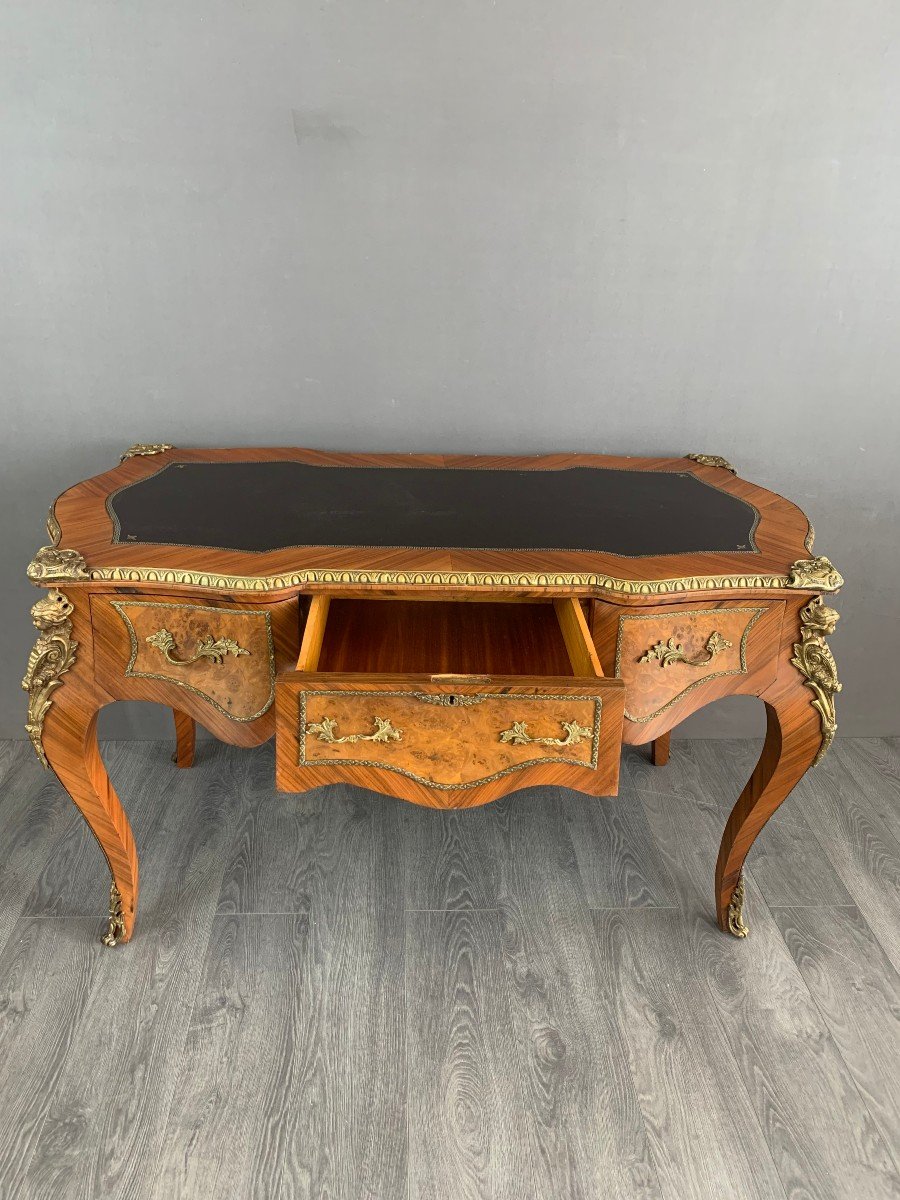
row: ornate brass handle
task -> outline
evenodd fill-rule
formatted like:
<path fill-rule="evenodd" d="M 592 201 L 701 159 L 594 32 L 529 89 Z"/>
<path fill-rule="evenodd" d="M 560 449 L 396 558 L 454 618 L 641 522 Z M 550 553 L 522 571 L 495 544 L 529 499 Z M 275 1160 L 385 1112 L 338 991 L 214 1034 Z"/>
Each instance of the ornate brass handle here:
<path fill-rule="evenodd" d="M 375 731 L 370 734 L 354 734 L 336 737 L 337 720 L 326 716 L 319 722 L 309 724 L 307 728 L 309 733 L 318 737 L 321 741 L 331 743 L 356 743 L 364 741 L 383 743 L 402 740 L 402 731 L 393 727 L 390 720 L 374 716 Z"/>
<path fill-rule="evenodd" d="M 180 659 L 173 657 L 172 652 L 175 648 L 175 639 L 169 631 L 163 628 L 144 639 L 159 650 L 170 664 L 180 666 L 192 664 L 202 658 L 207 658 L 217 665 L 222 664 L 226 655 L 230 653 L 236 657 L 242 655 L 249 655 L 249 650 L 241 647 L 234 640 L 227 638 L 214 639 L 211 634 L 199 641 L 194 655 L 189 658 Z"/>
<path fill-rule="evenodd" d="M 663 669 L 680 662 L 693 667 L 704 666 L 711 662 L 716 655 L 731 647 L 732 643 L 724 638 L 718 631 L 714 631 L 706 641 L 706 656 L 687 657 L 681 644 L 677 642 L 674 637 L 669 637 L 667 644 L 660 640 L 638 660 L 642 663 L 648 663 L 658 660 Z"/>
<path fill-rule="evenodd" d="M 592 736 L 591 730 L 581 726 L 574 721 L 559 721 L 566 733 L 565 738 L 551 738 L 547 737 L 535 738 L 528 734 L 526 722 L 518 721 L 514 722 L 511 728 L 501 732 L 499 736 L 501 742 L 516 745 L 522 745 L 533 744 L 555 746 L 567 746 L 576 744 Z"/>

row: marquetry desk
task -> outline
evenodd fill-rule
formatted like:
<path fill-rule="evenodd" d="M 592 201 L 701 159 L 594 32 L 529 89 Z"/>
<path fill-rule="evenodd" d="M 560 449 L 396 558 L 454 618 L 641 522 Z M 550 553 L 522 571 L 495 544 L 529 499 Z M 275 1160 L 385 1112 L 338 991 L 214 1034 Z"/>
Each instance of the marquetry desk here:
<path fill-rule="evenodd" d="M 826 640 L 839 615 L 822 600 L 844 582 L 827 558 L 813 556 L 813 528 L 797 506 L 738 477 L 724 459 L 706 455 L 656 459 L 564 454 L 535 458 L 337 454 L 295 449 L 180 450 L 160 444 L 132 446 L 116 468 L 67 490 L 50 507 L 48 537 L 27 570 L 32 582 L 49 591 L 31 610 L 39 634 L 22 684 L 28 694 L 27 730 L 42 764 L 53 770 L 93 830 L 112 872 L 107 946 L 132 937 L 138 894 L 137 855 L 128 819 L 103 767 L 95 735 L 98 710 L 116 699 L 156 700 L 175 711 L 177 765 L 191 766 L 196 720 L 225 742 L 248 747 L 276 738 L 276 785 L 294 793 L 342 780 L 435 808 L 469 808 L 530 785 L 553 783 L 598 796 L 617 793 L 621 744 L 652 743 L 654 762 L 665 763 L 670 731 L 689 714 L 722 696 L 743 692 L 763 699 L 768 728 L 761 757 L 725 826 L 716 870 L 715 897 L 719 927 L 744 937 L 742 864 L 761 827 L 834 739 L 837 674 Z"/>

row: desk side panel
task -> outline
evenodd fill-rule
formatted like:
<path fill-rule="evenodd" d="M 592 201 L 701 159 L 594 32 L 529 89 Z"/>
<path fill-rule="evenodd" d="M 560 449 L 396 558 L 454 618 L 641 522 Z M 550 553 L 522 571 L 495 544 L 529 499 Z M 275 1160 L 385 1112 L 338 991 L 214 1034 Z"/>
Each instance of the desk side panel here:
<path fill-rule="evenodd" d="M 202 599 L 189 597 L 112 593 L 91 595 L 95 680 L 113 699 L 154 701 L 188 714 L 226 743 L 249 746 L 268 740 L 274 733 L 275 674 L 294 665 L 299 648 L 300 605 L 308 603 L 297 598 L 267 605 L 249 605 L 225 599 Z"/>
<path fill-rule="evenodd" d="M 642 744 L 662 736 L 700 708 L 729 694 L 758 695 L 773 683 L 778 667 L 779 646 L 785 603 L 764 600 L 744 600 L 662 605 L 627 609 L 601 601 L 591 602 L 591 630 L 605 673 L 626 683 L 624 743 Z"/>

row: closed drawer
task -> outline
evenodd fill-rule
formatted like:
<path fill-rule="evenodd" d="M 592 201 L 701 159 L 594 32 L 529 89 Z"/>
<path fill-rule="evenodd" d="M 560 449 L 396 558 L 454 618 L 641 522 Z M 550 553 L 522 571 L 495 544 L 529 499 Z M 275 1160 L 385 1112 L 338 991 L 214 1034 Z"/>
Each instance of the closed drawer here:
<path fill-rule="evenodd" d="M 92 597 L 91 607 L 95 638 L 95 673 L 102 686 L 116 698 L 155 699 L 192 713 L 209 726 L 222 727 L 222 721 L 208 720 L 213 713 L 231 723 L 251 723 L 263 718 L 274 702 L 276 669 L 291 661 L 298 644 L 298 605 L 296 599 L 263 608 L 102 595 Z"/>
<path fill-rule="evenodd" d="M 669 714 L 680 719 L 709 700 L 730 691 L 753 690 L 742 686 L 752 675 L 755 689 L 764 674 L 774 678 L 776 655 L 754 651 L 758 635 L 766 643 L 777 635 L 780 624 L 780 606 L 724 603 L 700 607 L 671 606 L 648 612 L 604 612 L 595 626 L 603 657 L 614 656 L 614 675 L 626 682 L 625 720 L 642 724 L 655 722 Z"/>
<path fill-rule="evenodd" d="M 300 670 L 279 676 L 277 683 L 277 780 L 281 790 L 302 790 L 340 779 L 437 807 L 467 807 L 535 783 L 558 783 L 593 794 L 613 794 L 617 791 L 624 689 L 620 681 L 603 679 L 593 668 L 587 626 L 572 609 L 519 605 L 407 602 L 402 611 L 382 607 L 397 602 L 379 601 L 334 601 L 332 621 L 323 617 L 319 650 L 300 662 L 306 666 L 387 664 L 384 623 L 406 616 L 407 637 L 395 640 L 394 663 L 420 665 L 430 655 L 435 668 L 431 673 Z M 500 656 L 513 668 L 518 640 L 522 674 L 494 674 Z M 309 622 L 320 620 L 314 600 Z M 355 603 L 369 606 L 364 610 L 340 609 Z M 549 673 L 535 674 L 543 664 Z"/>

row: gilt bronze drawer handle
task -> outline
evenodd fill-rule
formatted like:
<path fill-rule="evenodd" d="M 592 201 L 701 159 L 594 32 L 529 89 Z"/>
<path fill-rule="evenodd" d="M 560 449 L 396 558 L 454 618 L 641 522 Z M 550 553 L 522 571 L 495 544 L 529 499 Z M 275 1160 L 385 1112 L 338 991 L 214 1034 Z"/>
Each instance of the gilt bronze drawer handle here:
<path fill-rule="evenodd" d="M 172 652 L 175 648 L 175 639 L 167 629 L 163 628 L 146 638 L 146 642 L 156 647 L 170 664 L 178 666 L 189 665 L 203 658 L 207 658 L 212 662 L 220 666 L 229 653 L 235 656 L 249 655 L 249 651 L 230 638 L 214 639 L 211 634 L 200 640 L 194 655 L 190 658 L 180 659 L 173 657 Z"/>
<path fill-rule="evenodd" d="M 356 743 L 365 741 L 379 743 L 385 743 L 402 740 L 402 731 L 393 727 L 390 720 L 374 716 L 373 720 L 376 727 L 375 732 L 370 734 L 354 734 L 336 737 L 335 732 L 337 725 L 336 719 L 324 716 L 320 722 L 308 724 L 308 732 L 317 736 L 320 741 L 331 743 Z"/>
<path fill-rule="evenodd" d="M 566 732 L 565 738 L 551 738 L 547 737 L 535 738 L 527 733 L 527 722 L 515 721 L 511 728 L 501 732 L 499 736 L 501 742 L 516 745 L 523 745 L 532 744 L 554 746 L 567 746 L 577 744 L 593 735 L 591 730 L 581 726 L 575 721 L 561 721 L 560 723 Z"/>
<path fill-rule="evenodd" d="M 687 657 L 681 644 L 676 641 L 674 637 L 669 637 L 667 644 L 660 640 L 638 660 L 642 663 L 648 663 L 658 660 L 662 668 L 666 668 L 676 663 L 681 662 L 688 666 L 699 667 L 704 666 L 711 662 L 716 655 L 733 646 L 726 638 L 715 630 L 706 642 L 706 657 L 699 656 L 692 658 Z"/>

